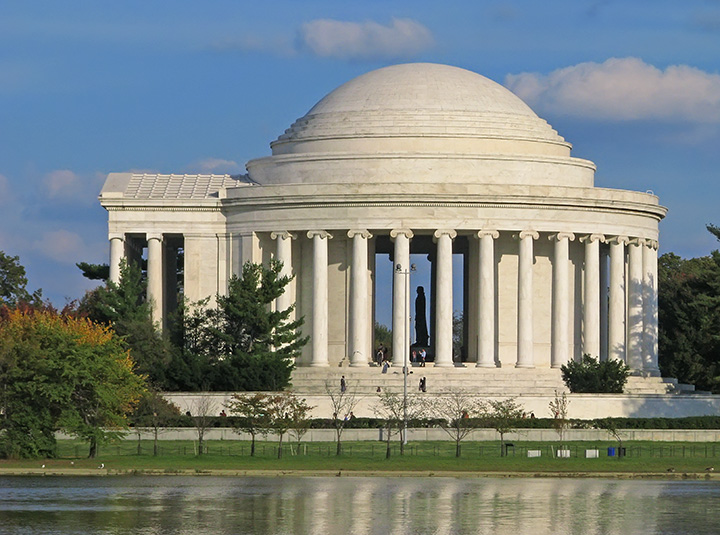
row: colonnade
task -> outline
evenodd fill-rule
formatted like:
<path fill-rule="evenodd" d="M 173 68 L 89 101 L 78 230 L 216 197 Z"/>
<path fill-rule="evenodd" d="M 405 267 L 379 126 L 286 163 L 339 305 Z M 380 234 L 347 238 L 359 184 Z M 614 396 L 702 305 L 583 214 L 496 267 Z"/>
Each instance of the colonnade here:
<path fill-rule="evenodd" d="M 535 368 L 533 320 L 535 243 L 542 236 L 552 241 L 552 326 L 550 367 L 558 368 L 573 358 L 570 328 L 576 315 L 571 294 L 570 243 L 577 238 L 584 248 L 582 276 L 582 353 L 625 361 L 635 374 L 658 375 L 657 317 L 657 241 L 641 237 L 610 236 L 597 233 L 576 235 L 570 232 L 540 233 L 531 229 L 515 232 L 496 229 L 482 229 L 472 233 L 472 239 L 478 240 L 476 270 L 468 275 L 478 281 L 470 297 L 477 312 L 472 328 L 477 334 L 476 367 L 496 368 L 496 306 L 497 300 L 495 243 L 502 234 L 511 234 L 517 243 L 517 357 L 515 365 L 519 368 Z M 368 286 L 369 241 L 374 237 L 368 229 L 351 229 L 345 233 L 352 245 L 348 288 L 348 320 L 347 355 L 351 367 L 367 366 L 372 359 L 372 291 Z M 452 347 L 453 296 L 452 245 L 458 234 L 453 229 L 438 229 L 432 233 L 435 244 L 434 295 L 434 367 L 454 366 Z M 328 367 L 328 246 L 334 234 L 322 229 L 312 229 L 304 233 L 312 247 L 312 308 L 310 312 L 312 355 L 310 367 Z M 393 348 L 406 348 L 410 337 L 408 281 L 410 262 L 410 245 L 416 231 L 404 227 L 389 231 L 393 246 L 394 269 L 392 324 Z M 147 234 L 148 299 L 153 306 L 153 320 L 162 322 L 163 282 L 163 234 Z M 269 234 L 275 245 L 273 254 L 283 265 L 282 275 L 291 275 L 293 240 L 301 236 L 300 232 L 280 230 Z M 110 235 L 110 280 L 118 282 L 120 261 L 125 253 L 123 235 Z M 287 292 L 278 298 L 276 306 L 282 310 L 291 305 L 291 294 Z M 393 364 L 402 365 L 410 352 L 398 350 L 393 357 Z"/>

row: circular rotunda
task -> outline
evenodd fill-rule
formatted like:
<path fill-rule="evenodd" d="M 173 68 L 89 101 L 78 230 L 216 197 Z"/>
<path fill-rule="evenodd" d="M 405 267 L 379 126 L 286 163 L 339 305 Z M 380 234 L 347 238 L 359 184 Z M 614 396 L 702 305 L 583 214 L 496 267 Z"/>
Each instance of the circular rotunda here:
<path fill-rule="evenodd" d="M 240 179 L 226 175 L 161 175 L 118 173 L 109 175 L 100 197 L 109 214 L 112 277 L 118 278 L 117 266 L 122 256 L 147 254 L 150 295 L 158 322 L 173 307 L 175 293 L 170 279 L 172 251 L 184 250 L 184 294 L 193 301 L 225 292 L 228 278 L 247 261 L 266 262 L 275 257 L 295 279 L 275 306 L 285 308 L 295 303 L 295 314 L 305 318 L 304 332 L 312 337 L 297 363 L 298 369 L 342 367 L 345 373 L 374 365 L 373 330 L 378 302 L 391 306 L 393 365 L 403 365 L 419 345 L 428 351 L 429 368 L 475 370 L 553 370 L 583 354 L 626 361 L 635 375 L 658 376 L 657 341 L 657 228 L 666 211 L 650 193 L 594 187 L 594 163 L 571 156 L 571 145 L 508 89 L 480 75 L 460 68 L 433 64 L 402 64 L 379 69 L 355 78 L 329 93 L 271 144 L 272 155 L 247 162 L 247 175 Z M 430 267 L 426 337 L 418 341 L 410 255 L 426 254 Z M 387 291 L 378 284 L 376 256 L 392 259 L 392 285 Z M 453 310 L 463 309 L 462 352 L 453 351 Z M 460 258 L 462 281 L 453 268 L 453 257 Z M 460 286 L 462 303 L 453 302 Z"/>

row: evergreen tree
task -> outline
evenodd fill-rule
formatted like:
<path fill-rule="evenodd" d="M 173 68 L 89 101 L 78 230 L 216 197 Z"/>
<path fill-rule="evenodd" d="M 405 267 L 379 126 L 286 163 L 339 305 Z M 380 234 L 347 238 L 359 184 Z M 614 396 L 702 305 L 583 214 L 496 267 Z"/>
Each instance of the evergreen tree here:
<path fill-rule="evenodd" d="M 25 269 L 20 263 L 18 256 L 10 256 L 0 250 L 0 305 L 5 305 L 13 307 L 22 302 L 35 304 L 42 307 L 42 294 L 41 290 L 37 290 L 31 295 L 26 288 L 28 282 Z"/>
<path fill-rule="evenodd" d="M 285 290 L 292 277 L 280 275 L 281 263 L 272 260 L 268 267 L 250 262 L 244 264 L 241 277 L 232 276 L 229 282 L 227 295 L 216 295 L 216 307 L 207 308 L 207 301 L 182 306 L 182 321 L 178 322 L 172 337 L 182 349 L 180 355 L 171 365 L 174 384 L 181 390 L 245 391 L 278 391 L 288 386 L 295 359 L 309 339 L 299 333 L 304 319 L 290 321 L 294 305 L 285 310 L 273 310 L 272 304 Z"/>
<path fill-rule="evenodd" d="M 150 304 L 145 300 L 146 284 L 139 267 L 123 260 L 120 267 L 120 280 L 117 284 L 109 280 L 105 286 L 87 293 L 79 306 L 79 311 L 92 320 L 112 327 L 116 334 L 125 340 L 137 365 L 137 371 L 148 377 L 150 383 L 157 388 L 164 389 L 168 387 L 168 374 L 173 356 L 173 349 L 168 340 L 164 338 L 158 327 L 152 323 Z"/>

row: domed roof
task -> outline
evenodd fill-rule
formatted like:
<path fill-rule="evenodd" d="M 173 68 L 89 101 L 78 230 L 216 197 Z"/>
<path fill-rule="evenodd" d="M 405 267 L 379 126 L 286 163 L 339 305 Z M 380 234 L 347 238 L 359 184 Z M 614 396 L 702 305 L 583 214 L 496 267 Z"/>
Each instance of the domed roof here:
<path fill-rule="evenodd" d="M 366 73 L 340 86 L 322 99 L 272 144 L 274 154 L 337 151 L 365 152 L 366 143 L 351 143 L 351 139 L 385 138 L 399 140 L 403 138 L 425 139 L 413 149 L 448 152 L 444 142 L 440 147 L 429 147 L 429 138 L 500 139 L 522 140 L 563 145 L 565 154 L 570 147 L 546 122 L 538 117 L 521 99 L 499 84 L 479 74 L 453 66 L 423 63 L 390 66 Z M 383 147 L 384 152 L 407 151 L 408 144 L 387 142 Z M 333 139 L 347 142 L 312 144 L 307 142 Z"/>
<path fill-rule="evenodd" d="M 479 74 L 454 66 L 424 63 L 390 66 L 366 73 L 342 85 L 323 98 L 305 116 L 327 113 L 388 110 L 403 111 L 424 111 L 516 114 L 537 117 L 525 103 L 506 88 Z"/>
<path fill-rule="evenodd" d="M 420 63 L 390 66 L 361 75 L 330 92 L 272 143 L 272 156 L 249 161 L 247 165 L 249 177 L 258 184 L 361 184 L 394 182 L 411 183 L 533 184 L 591 186 L 593 182 L 594 163 L 570 157 L 571 145 L 512 92 L 492 80 L 467 70 L 445 65 Z"/>

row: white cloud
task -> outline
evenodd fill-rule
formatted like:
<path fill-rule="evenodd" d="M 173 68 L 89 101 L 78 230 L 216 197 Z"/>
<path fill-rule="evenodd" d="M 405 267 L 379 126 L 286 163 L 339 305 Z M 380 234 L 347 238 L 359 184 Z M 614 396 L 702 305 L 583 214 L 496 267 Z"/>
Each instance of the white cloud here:
<path fill-rule="evenodd" d="M 44 233 L 39 240 L 35 240 L 32 245 L 33 249 L 42 255 L 60 263 L 67 264 L 71 264 L 92 256 L 89 248 L 85 246 L 83 239 L 79 234 L 61 229 Z"/>
<path fill-rule="evenodd" d="M 304 48 L 319 56 L 353 60 L 388 59 L 413 56 L 431 47 L 434 43 L 434 39 L 429 29 L 414 20 L 406 19 L 393 19 L 391 26 L 385 26 L 373 21 L 368 21 L 361 23 L 340 21 L 331 19 L 319 19 L 303 24 L 299 33 L 299 38 Z"/>
<path fill-rule="evenodd" d="M 211 157 L 191 163 L 188 167 L 188 171 L 206 174 L 208 173 L 221 174 L 225 173 L 232 174 L 242 171 L 242 167 L 235 161 Z"/>
<path fill-rule="evenodd" d="M 600 64 L 592 62 L 583 63 L 554 71 L 547 75 L 535 73 L 524 73 L 506 76 L 505 85 L 538 111 L 564 115 L 610 120 L 644 120 L 653 119 L 699 123 L 720 123 L 720 75 L 703 71 L 687 65 L 677 65 L 661 70 L 636 58 L 624 58 L 612 58 Z"/>
<path fill-rule="evenodd" d="M 74 197 L 81 189 L 81 181 L 79 176 L 75 173 L 69 170 L 55 170 L 45 175 L 42 182 L 47 196 L 52 199 L 59 198 L 65 198 Z"/>

